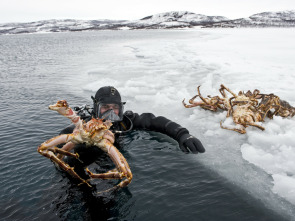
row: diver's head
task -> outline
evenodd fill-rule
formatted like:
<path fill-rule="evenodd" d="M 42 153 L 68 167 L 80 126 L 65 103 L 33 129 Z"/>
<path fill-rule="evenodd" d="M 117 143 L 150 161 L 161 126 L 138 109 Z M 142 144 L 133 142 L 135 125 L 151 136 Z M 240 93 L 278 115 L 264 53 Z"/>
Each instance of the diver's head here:
<path fill-rule="evenodd" d="M 104 86 L 106 87 L 101 87 L 96 93 L 94 99 L 92 96 L 92 98 L 94 102 L 93 108 L 94 106 L 94 114 L 96 118 L 102 118 L 107 120 L 111 120 L 113 122 L 117 121 L 121 121 L 123 118 L 123 106 L 126 102 L 121 102 L 121 97 L 119 92 L 114 87 L 110 86 Z"/>

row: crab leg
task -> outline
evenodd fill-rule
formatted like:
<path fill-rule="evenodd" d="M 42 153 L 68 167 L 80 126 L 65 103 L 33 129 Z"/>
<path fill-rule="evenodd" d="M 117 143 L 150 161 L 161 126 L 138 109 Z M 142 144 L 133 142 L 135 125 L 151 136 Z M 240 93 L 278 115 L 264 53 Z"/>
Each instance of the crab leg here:
<path fill-rule="evenodd" d="M 262 121 L 264 121 L 265 117 L 268 116 L 271 120 L 273 117 L 274 113 L 270 113 L 272 112 L 270 111 L 272 108 L 272 106 L 269 106 L 265 112 L 262 117 Z"/>
<path fill-rule="evenodd" d="M 196 95 L 193 97 L 189 101 L 190 104 L 195 104 L 196 102 L 193 101 L 196 99 L 196 97 L 198 97 L 199 95 Z M 198 103 L 198 102 L 197 102 Z"/>
<path fill-rule="evenodd" d="M 115 188 L 119 188 L 126 187 L 131 181 L 133 176 L 129 166 L 125 158 L 117 149 L 112 143 L 104 139 L 103 142 L 103 146 L 107 149 L 104 149 L 108 154 L 116 166 L 116 169 L 110 171 L 106 173 L 99 174 L 95 174 L 91 172 L 87 169 L 86 170 L 89 174 L 91 178 L 97 178 L 108 179 L 112 178 L 119 179 L 125 178 L 127 179 L 121 181 Z"/>
<path fill-rule="evenodd" d="M 38 152 L 48 149 L 48 148 L 56 146 L 63 143 L 67 143 L 67 142 L 71 141 L 72 137 L 71 135 L 67 134 L 64 134 L 57 136 L 48 140 L 41 144 L 38 148 Z"/>
<path fill-rule="evenodd" d="M 245 128 L 237 129 L 239 128 L 229 128 L 222 125 L 222 121 L 220 121 L 220 126 L 223 130 L 224 129 L 230 130 L 238 132 L 242 134 L 245 134 L 246 132 Z"/>
<path fill-rule="evenodd" d="M 75 172 L 73 167 L 71 167 L 58 158 L 57 157 L 53 152 L 46 150 L 47 151 L 38 152 L 42 155 L 48 158 L 55 163 L 62 169 L 66 171 L 68 173 L 73 177 L 77 178 L 78 179 L 83 183 L 87 184 L 90 188 L 91 186 L 87 181 L 83 179 Z"/>
<path fill-rule="evenodd" d="M 75 172 L 73 167 L 71 167 L 63 161 L 57 157 L 54 153 L 57 152 L 63 154 L 64 154 L 78 158 L 80 156 L 79 155 L 71 153 L 65 150 L 57 150 L 60 148 L 54 147 L 57 145 L 62 143 L 66 143 L 72 139 L 72 136 L 67 134 L 63 134 L 48 140 L 43 143 L 38 147 L 37 151 L 42 155 L 48 158 L 55 163 L 62 169 L 69 173 L 72 176 L 78 179 L 84 183 L 91 187 L 91 186 L 87 181 L 83 179 Z"/>
<path fill-rule="evenodd" d="M 269 118 L 271 118 L 272 119 L 274 115 L 278 116 L 277 115 L 280 111 L 281 110 L 281 106 L 277 105 L 274 105 L 272 106 L 275 110 L 273 114 L 269 114 Z"/>
<path fill-rule="evenodd" d="M 257 89 L 256 88 L 253 92 L 253 96 L 255 99 L 259 99 L 263 96 L 260 95 L 260 91 Z"/>
<path fill-rule="evenodd" d="M 212 106 L 201 96 L 199 88 L 201 87 L 199 85 L 197 89 L 198 90 L 198 94 L 193 97 L 189 100 L 189 103 L 192 105 L 189 105 L 185 104 L 184 100 L 182 101 L 183 105 L 187 108 L 189 108 L 201 105 L 206 104 L 209 106 Z M 196 97 L 200 97 L 200 99 L 204 102 L 194 102 L 194 100 Z"/>
<path fill-rule="evenodd" d="M 60 152 L 62 150 L 67 152 L 71 151 L 74 147 L 75 145 L 74 143 L 70 141 L 71 142 L 66 143 L 62 148 L 58 148 L 60 153 L 61 154 L 57 154 L 57 156 L 59 159 L 63 159 L 64 156 L 62 156 L 67 154 Z M 76 154 L 77 156 L 77 153 Z"/>
<path fill-rule="evenodd" d="M 76 152 L 76 154 L 70 152 L 57 147 L 49 147 L 51 148 L 47 148 L 47 150 L 52 152 L 54 153 L 58 153 L 60 155 L 64 155 L 74 157 L 78 159 L 79 157 L 79 156 Z M 60 157 L 57 158 L 61 159 Z"/>
<path fill-rule="evenodd" d="M 206 110 L 217 111 L 217 107 L 222 108 L 220 104 L 220 101 L 219 97 L 215 105 L 217 106 L 215 106 L 211 104 L 200 94 L 200 89 L 199 91 L 200 86 L 198 86 L 198 94 L 193 97 L 189 100 L 189 103 L 192 105 L 188 105 L 184 102 L 185 98 L 182 102 L 184 106 L 184 107 L 188 108 L 197 107 L 195 106 L 200 106 Z M 199 96 L 202 101 L 195 102 L 194 99 Z M 208 97 L 211 99 L 211 98 L 209 95 Z"/>
<path fill-rule="evenodd" d="M 221 85 L 220 92 L 223 96 L 224 94 L 225 96 L 224 89 L 228 91 L 230 93 L 236 98 L 238 96 L 228 88 L 226 87 L 222 84 Z"/>
<path fill-rule="evenodd" d="M 199 88 L 201 87 L 199 85 L 197 89 L 198 91 L 198 95 L 203 102 L 208 105 L 211 106 L 205 99 L 201 96 Z"/>
<path fill-rule="evenodd" d="M 204 103 L 202 102 L 196 102 L 194 101 L 196 97 L 200 96 L 198 95 L 196 95 L 190 99 L 189 102 L 191 105 L 187 105 L 184 101 L 185 100 L 184 98 L 182 102 L 183 104 L 186 108 L 190 108 L 201 105 Z"/>
<path fill-rule="evenodd" d="M 95 178 L 108 179 L 121 179 L 125 177 L 116 169 L 111 170 L 105 173 L 96 174 L 91 172 L 88 168 L 86 168 L 86 172 L 90 175 L 91 178 Z"/>
<path fill-rule="evenodd" d="M 246 125 L 248 125 L 256 127 L 262 130 L 265 130 L 265 128 L 259 125 L 257 125 L 254 123 L 246 123 Z"/>
<path fill-rule="evenodd" d="M 226 88 L 222 87 L 219 89 L 219 90 L 221 94 L 224 98 L 227 98 L 227 96 L 224 90 Z M 221 86 L 223 86 L 222 84 Z"/>
<path fill-rule="evenodd" d="M 182 101 L 183 105 L 187 108 L 190 108 L 202 105 L 203 104 L 205 104 L 201 101 L 197 102 L 191 102 L 191 100 L 189 100 L 189 103 L 191 103 L 191 105 L 186 104 L 184 101 L 185 99 Z M 198 96 L 197 94 L 196 96 Z"/>
<path fill-rule="evenodd" d="M 82 121 L 78 115 L 69 107 L 67 102 L 68 101 L 62 100 L 53 105 L 49 105 L 49 109 L 52 110 L 56 111 L 60 114 L 68 118 L 72 121 L 73 124 L 75 124 L 76 128 L 82 128 Z"/>

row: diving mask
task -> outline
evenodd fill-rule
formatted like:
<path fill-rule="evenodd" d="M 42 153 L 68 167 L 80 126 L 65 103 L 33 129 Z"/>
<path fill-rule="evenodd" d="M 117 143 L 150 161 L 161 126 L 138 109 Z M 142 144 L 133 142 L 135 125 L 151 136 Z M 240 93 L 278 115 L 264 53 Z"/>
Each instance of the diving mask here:
<path fill-rule="evenodd" d="M 100 103 L 98 106 L 98 117 L 102 119 L 109 120 L 113 122 L 117 121 L 121 121 L 123 118 L 123 105 L 113 104 L 106 104 Z"/>

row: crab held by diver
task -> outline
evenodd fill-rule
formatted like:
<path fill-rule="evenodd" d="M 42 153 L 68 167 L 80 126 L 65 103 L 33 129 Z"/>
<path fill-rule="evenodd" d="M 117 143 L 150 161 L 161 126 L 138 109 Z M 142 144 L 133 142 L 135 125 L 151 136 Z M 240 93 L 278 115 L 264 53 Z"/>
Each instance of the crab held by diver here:
<path fill-rule="evenodd" d="M 60 114 L 70 119 L 75 124 L 75 128 L 72 134 L 63 134 L 50 139 L 40 145 L 37 150 L 40 154 L 48 158 L 61 168 L 70 174 L 70 175 L 91 187 L 88 181 L 81 178 L 75 171 L 73 167 L 71 167 L 62 160 L 65 155 L 74 157 L 78 159 L 80 155 L 70 152 L 75 146 L 75 144 L 83 143 L 90 146 L 95 146 L 105 151 L 114 163 L 116 168 L 105 173 L 97 174 L 91 173 L 87 167 L 86 170 L 91 178 L 112 179 L 118 179 L 122 180 L 120 183 L 111 189 L 115 189 L 127 186 L 132 181 L 132 174 L 129 165 L 124 157 L 113 144 L 114 142 L 114 134 L 109 130 L 112 124 L 110 121 L 104 121 L 101 119 L 92 118 L 89 122 L 85 122 L 70 108 L 65 100 L 60 100 L 55 104 L 49 106 L 49 109 L 56 111 Z M 57 145 L 65 143 L 63 147 L 61 148 L 56 147 Z"/>

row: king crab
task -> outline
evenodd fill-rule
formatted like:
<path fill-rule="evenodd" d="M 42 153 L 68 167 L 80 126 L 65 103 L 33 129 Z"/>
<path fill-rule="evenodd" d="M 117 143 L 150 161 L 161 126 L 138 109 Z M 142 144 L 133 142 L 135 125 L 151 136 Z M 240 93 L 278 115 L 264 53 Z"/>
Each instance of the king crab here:
<path fill-rule="evenodd" d="M 255 107 L 256 107 L 258 103 L 258 99 L 261 97 L 259 95 L 260 91 L 256 89 L 253 92 L 253 94 L 249 89 L 245 94 L 243 91 L 239 91 L 238 95 L 233 92 L 228 88 L 222 84 L 221 85 L 220 91 L 223 96 L 227 96 L 225 94 L 225 90 L 229 92 L 229 93 L 233 95 L 233 97 L 227 99 L 227 106 L 229 106 L 230 112 L 232 111 L 233 103 L 232 101 L 234 101 L 234 105 L 241 105 L 250 104 L 249 108 L 254 111 L 256 111 Z M 230 115 L 230 113 L 228 113 L 227 116 L 228 118 Z"/>
<path fill-rule="evenodd" d="M 255 123 L 257 122 L 261 122 L 262 120 L 261 114 L 257 111 L 253 111 L 253 107 L 251 103 L 249 102 L 245 103 L 247 104 L 242 104 L 238 101 L 233 101 L 232 103 L 233 106 L 237 105 L 237 107 L 233 110 L 232 115 L 234 123 L 243 127 L 239 128 L 229 128 L 222 125 L 222 120 L 220 123 L 220 127 L 224 129 L 232 130 L 240 133 L 245 134 L 246 132 L 245 128 L 248 126 L 253 126 L 258 128 L 262 130 L 265 130 L 265 128 Z"/>
<path fill-rule="evenodd" d="M 121 188 L 126 186 L 132 181 L 132 174 L 129 165 L 124 157 L 113 144 L 114 142 L 114 134 L 109 130 L 112 124 L 110 121 L 103 121 L 103 119 L 97 119 L 93 118 L 86 123 L 70 108 L 65 100 L 60 100 L 55 104 L 49 106 L 49 109 L 56 111 L 60 114 L 70 119 L 75 124 L 75 128 L 72 134 L 63 134 L 50 139 L 41 144 L 38 148 L 38 152 L 42 155 L 48 158 L 56 164 L 62 169 L 69 173 L 70 175 L 91 187 L 88 181 L 81 178 L 75 171 L 73 167 L 71 167 L 62 160 L 65 155 L 74 157 L 78 159 L 80 155 L 70 152 L 75 146 L 75 144 L 83 143 L 89 146 L 95 146 L 106 152 L 115 164 L 116 168 L 105 173 L 97 174 L 92 173 L 87 167 L 86 170 L 91 178 L 114 179 L 121 179 L 122 181 L 117 185 L 111 189 Z M 61 148 L 56 147 L 57 145 L 65 143 L 65 145 Z"/>
<path fill-rule="evenodd" d="M 232 114 L 233 120 L 235 124 L 243 126 L 240 128 L 229 128 L 222 125 L 222 120 L 220 123 L 221 128 L 235 131 L 243 134 L 246 133 L 245 127 L 249 126 L 253 126 L 258 128 L 262 130 L 265 130 L 265 128 L 255 123 L 257 122 L 261 122 L 262 120 L 261 114 L 257 111 L 256 107 L 258 103 L 259 94 L 259 90 L 255 89 L 253 93 L 249 90 L 245 93 L 241 91 L 237 95 L 228 88 L 221 84 L 221 89 L 220 89 L 222 94 L 225 93 L 225 90 L 232 94 L 234 96 L 229 99 L 229 103 L 230 107 L 227 116 L 228 117 L 229 117 L 231 112 Z M 233 107 L 236 106 L 235 108 Z"/>
<path fill-rule="evenodd" d="M 216 112 L 218 109 L 227 110 L 227 108 L 225 100 L 227 99 L 226 94 L 221 94 L 224 95 L 224 98 L 219 98 L 221 97 L 217 96 L 212 97 L 209 95 L 205 98 L 201 95 L 200 90 L 200 86 L 198 86 L 197 91 L 198 89 L 198 94 L 193 97 L 189 100 L 190 105 L 189 105 L 184 102 L 185 98 L 182 102 L 185 108 L 190 108 L 198 106 L 206 110 L 210 110 Z M 195 101 L 195 100 L 198 96 L 201 100 L 202 101 Z"/>
<path fill-rule="evenodd" d="M 213 97 L 209 96 L 205 98 L 201 96 L 200 90 L 200 86 L 198 86 L 198 94 L 189 100 L 190 105 L 186 104 L 183 99 L 183 105 L 187 108 L 196 107 L 194 106 L 199 106 L 204 109 L 209 110 L 216 112 L 218 109 L 227 110 L 227 117 L 232 116 L 234 123 L 242 126 L 242 128 L 237 127 L 232 129 L 226 127 L 222 125 L 222 120 L 220 123 L 221 128 L 226 129 L 232 130 L 236 131 L 240 133 L 246 133 L 245 127 L 250 126 L 254 126 L 264 131 L 264 128 L 256 123 L 262 121 L 261 113 L 257 110 L 258 100 L 261 96 L 259 90 L 255 89 L 252 94 L 250 90 L 245 93 L 245 92 L 240 91 L 237 95 L 227 87 L 222 84 L 221 83 L 219 91 L 222 96 L 221 97 L 217 96 Z M 202 101 L 194 101 L 198 96 Z"/>
<path fill-rule="evenodd" d="M 263 114 L 263 121 L 266 116 L 272 119 L 274 115 L 284 117 L 293 117 L 295 114 L 295 108 L 292 106 L 286 101 L 282 100 L 277 96 L 273 94 L 260 94 L 261 98 L 261 101 L 258 106 L 258 110 Z"/>

